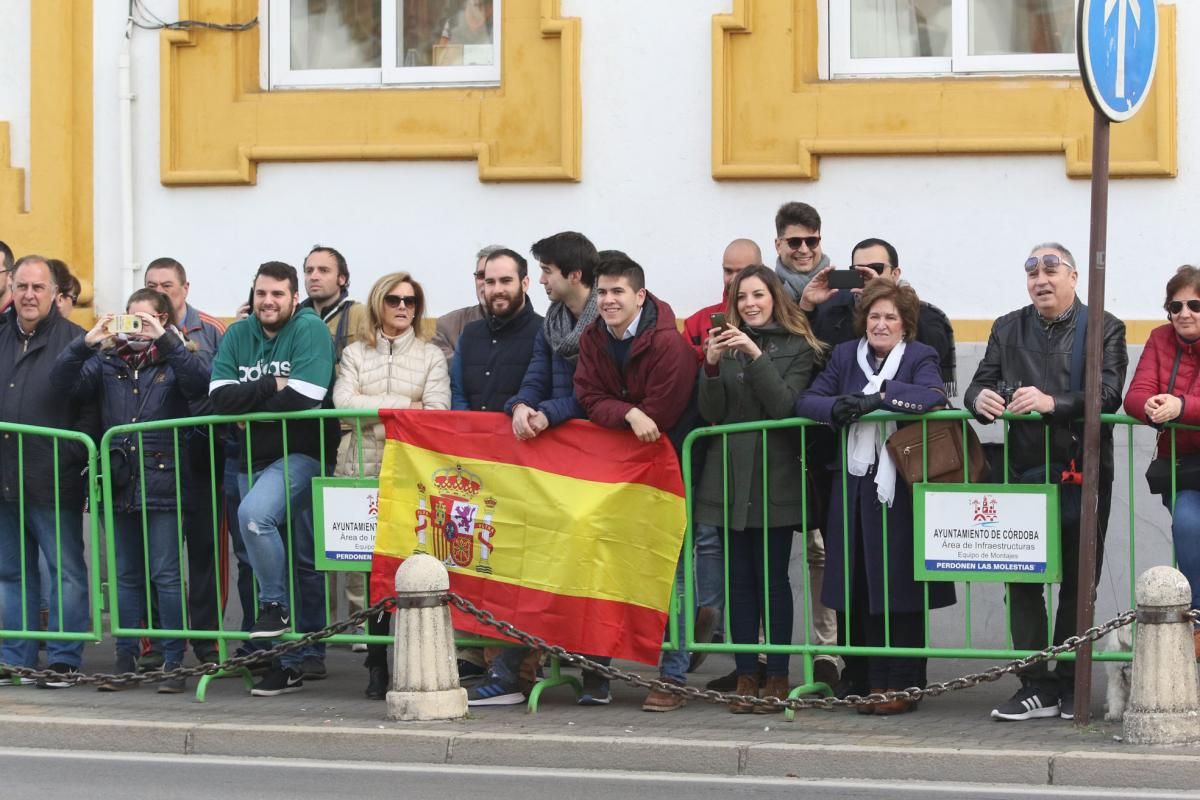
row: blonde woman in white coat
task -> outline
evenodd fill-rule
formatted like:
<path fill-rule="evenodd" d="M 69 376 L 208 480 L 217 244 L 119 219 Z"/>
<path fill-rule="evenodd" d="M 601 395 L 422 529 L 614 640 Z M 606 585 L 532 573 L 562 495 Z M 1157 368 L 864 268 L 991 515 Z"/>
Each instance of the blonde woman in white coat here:
<path fill-rule="evenodd" d="M 439 348 L 425 340 L 421 334 L 421 325 L 425 304 L 422 288 L 407 272 L 396 272 L 381 277 L 371 289 L 368 301 L 370 339 L 354 341 L 343 351 L 334 388 L 334 404 L 339 408 L 448 409 L 450 404 L 450 382 L 445 358 Z M 379 475 L 385 441 L 383 425 L 363 426 L 361 455 L 354 430 L 344 436 L 339 447 L 335 475 L 375 477 Z M 365 664 L 369 672 L 366 697 L 383 700 L 388 689 L 389 672 L 385 645 L 370 645 Z M 368 620 L 368 633 L 382 635 L 388 634 L 389 618 L 382 617 Z"/>

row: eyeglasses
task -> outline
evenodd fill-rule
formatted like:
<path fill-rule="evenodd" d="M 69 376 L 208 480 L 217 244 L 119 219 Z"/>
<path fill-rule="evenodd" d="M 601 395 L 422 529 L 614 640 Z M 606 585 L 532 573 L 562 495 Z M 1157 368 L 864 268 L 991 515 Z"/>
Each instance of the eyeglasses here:
<path fill-rule="evenodd" d="M 1175 300 L 1165 304 L 1165 307 L 1169 314 L 1174 315 L 1181 313 L 1185 305 L 1184 301 Z M 1188 310 L 1194 313 L 1200 314 L 1200 299 L 1192 299 L 1185 302 Z"/>
<path fill-rule="evenodd" d="M 474 278 L 477 280 L 483 280 L 485 276 L 485 270 L 478 270 L 474 272 Z"/>
<path fill-rule="evenodd" d="M 78 295 L 66 294 L 62 296 L 73 304 L 78 304 Z"/>
<path fill-rule="evenodd" d="M 1074 265 L 1054 254 L 1045 254 L 1039 257 L 1037 256 L 1030 256 L 1026 261 L 1024 265 L 1025 270 L 1028 274 L 1032 274 L 1036 272 L 1040 263 L 1044 266 L 1047 273 L 1052 274 L 1056 272 L 1061 266 L 1065 266 L 1069 269 L 1074 269 Z"/>
<path fill-rule="evenodd" d="M 822 236 L 817 235 L 812 236 L 790 237 L 782 240 L 791 250 L 799 250 L 802 244 L 807 246 L 811 250 L 815 249 L 820 244 Z"/>
<path fill-rule="evenodd" d="M 889 268 L 891 266 L 883 263 L 875 262 L 876 263 L 862 264 L 853 264 L 854 269 L 865 268 L 873 270 L 878 275 L 882 275 L 885 269 Z"/>
<path fill-rule="evenodd" d="M 394 309 L 399 308 L 402 303 L 409 308 L 416 308 L 417 304 L 417 297 L 413 295 L 399 295 L 389 294 L 384 297 L 386 307 Z"/>

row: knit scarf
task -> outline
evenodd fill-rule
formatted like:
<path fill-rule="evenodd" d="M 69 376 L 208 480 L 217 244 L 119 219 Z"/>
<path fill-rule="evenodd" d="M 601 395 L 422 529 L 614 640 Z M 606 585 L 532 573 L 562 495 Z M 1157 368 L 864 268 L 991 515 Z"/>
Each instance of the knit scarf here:
<path fill-rule="evenodd" d="M 896 468 L 884 444 L 896 429 L 896 425 L 893 421 L 882 425 L 872 422 L 856 422 L 849 427 L 847 443 L 847 468 L 851 475 L 864 476 L 872 464 L 876 464 L 875 482 L 878 501 L 891 507 L 895 493 Z M 877 374 L 869 365 L 870 349 L 866 336 L 859 341 L 857 352 L 857 361 L 867 381 L 862 394 L 878 394 L 884 381 L 894 378 L 901 362 L 906 348 L 905 341 L 899 342 L 887 356 L 881 369 Z"/>
<path fill-rule="evenodd" d="M 565 304 L 561 302 L 552 303 L 545 315 L 544 332 L 547 341 L 552 351 L 570 363 L 576 363 L 579 352 L 579 340 L 584 330 L 595 321 L 598 315 L 598 308 L 594 290 L 590 295 L 578 319 L 574 318 Z"/>
<path fill-rule="evenodd" d="M 781 258 L 777 257 L 775 271 L 783 282 L 793 300 L 799 301 L 804 289 L 810 280 L 821 270 L 830 265 L 830 259 L 824 253 L 814 269 L 806 273 L 797 272 L 786 266 Z"/>

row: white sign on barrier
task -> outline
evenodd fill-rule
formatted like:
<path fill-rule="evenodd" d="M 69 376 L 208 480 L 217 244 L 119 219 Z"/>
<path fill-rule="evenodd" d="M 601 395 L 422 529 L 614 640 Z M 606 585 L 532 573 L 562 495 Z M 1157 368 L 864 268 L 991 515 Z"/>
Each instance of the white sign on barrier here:
<path fill-rule="evenodd" d="M 350 479 L 326 478 L 313 480 L 314 504 L 314 532 L 316 536 L 316 566 L 318 570 L 355 571 L 369 571 L 374 550 L 378 510 L 378 481 L 374 479 Z"/>

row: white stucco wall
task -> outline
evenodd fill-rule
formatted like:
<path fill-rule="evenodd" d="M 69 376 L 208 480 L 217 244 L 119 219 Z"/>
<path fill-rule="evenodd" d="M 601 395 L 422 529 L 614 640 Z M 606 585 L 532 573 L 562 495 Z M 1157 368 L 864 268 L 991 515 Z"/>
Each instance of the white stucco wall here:
<path fill-rule="evenodd" d="M 730 0 L 563 0 L 563 13 L 583 18 L 583 181 L 578 184 L 481 184 L 473 162 L 263 164 L 256 187 L 166 188 L 159 181 L 158 36 L 136 32 L 136 256 L 142 263 L 162 254 L 173 254 L 190 268 L 194 301 L 214 314 L 229 314 L 244 295 L 256 264 L 271 258 L 299 264 L 311 243 L 336 245 L 349 257 L 355 293 L 364 294 L 374 278 L 391 269 L 410 269 L 425 285 L 433 315 L 471 302 L 471 254 L 493 240 L 523 250 L 543 235 L 569 227 L 583 231 L 601 247 L 623 248 L 648 269 L 650 288 L 667 299 L 681 317 L 716 297 L 720 254 L 729 239 L 745 235 L 771 247 L 774 210 L 786 199 L 806 200 L 821 210 L 828 253 L 843 265 L 853 242 L 874 234 L 893 241 L 917 290 L 957 318 L 989 318 L 1027 301 L 1019 265 L 1033 242 L 1058 238 L 1086 259 L 1089 183 L 1066 178 L 1062 156 L 823 158 L 818 182 L 715 182 L 710 171 L 711 18 L 732 8 Z M 1200 121 L 1200 88 L 1188 78 L 1200 73 L 1200 53 L 1181 45 L 1178 64 L 1180 176 L 1173 180 L 1123 180 L 1112 185 L 1108 308 L 1127 318 L 1157 317 L 1161 288 L 1174 266 L 1200 257 L 1189 230 L 1200 209 L 1196 134 Z M 120 303 L 116 61 L 123 28 L 122 9 L 98 2 L 95 52 L 96 242 L 97 290 L 101 308 Z M 1200 37 L 1200 4 L 1184 3 L 1177 10 L 1180 43 Z M 149 6 L 166 19 L 178 14 L 175 0 L 153 0 Z M 546 303 L 535 286 L 538 308 Z"/>

